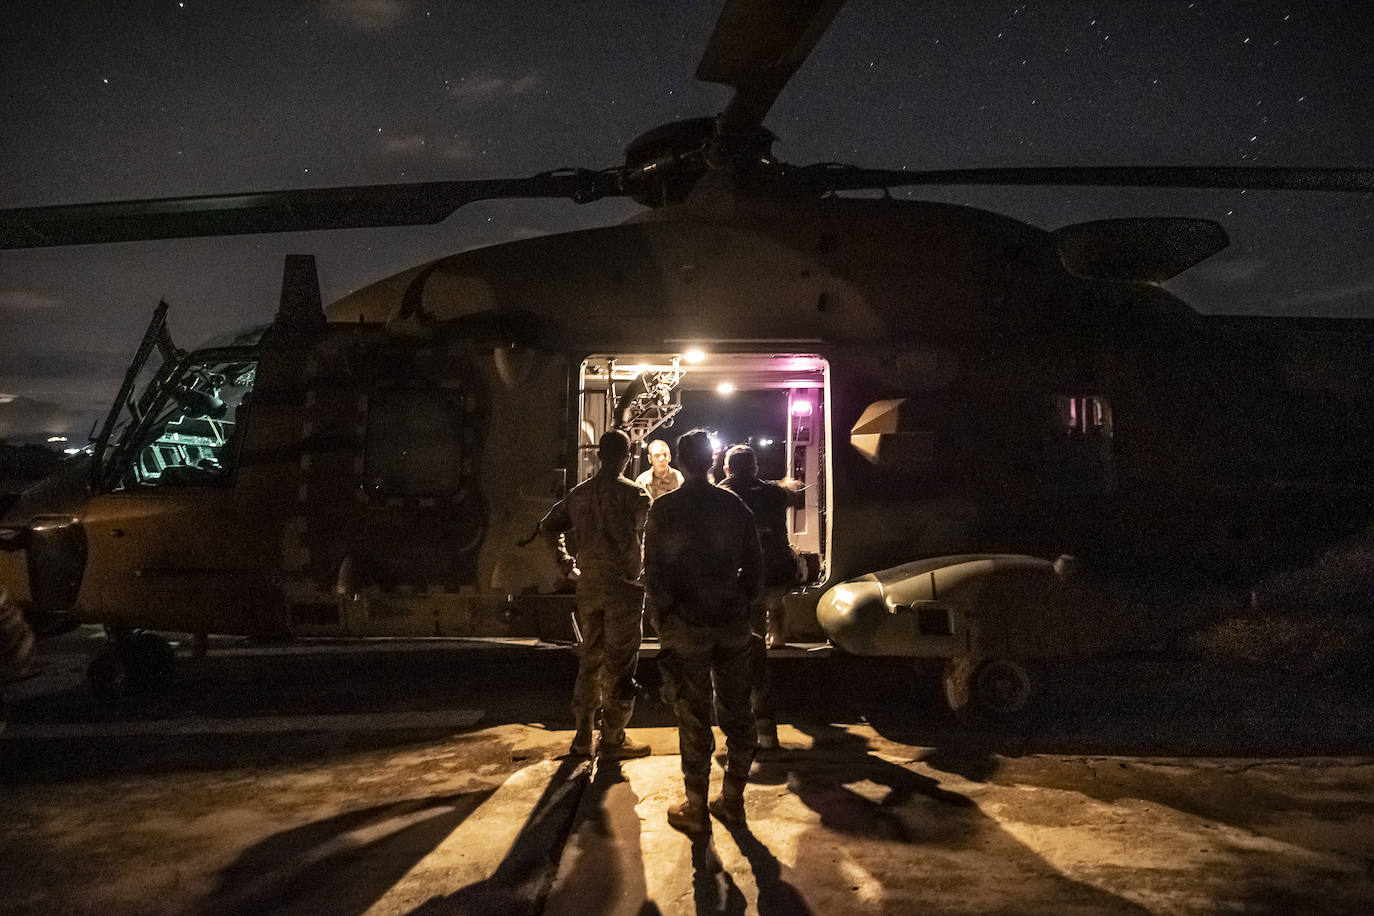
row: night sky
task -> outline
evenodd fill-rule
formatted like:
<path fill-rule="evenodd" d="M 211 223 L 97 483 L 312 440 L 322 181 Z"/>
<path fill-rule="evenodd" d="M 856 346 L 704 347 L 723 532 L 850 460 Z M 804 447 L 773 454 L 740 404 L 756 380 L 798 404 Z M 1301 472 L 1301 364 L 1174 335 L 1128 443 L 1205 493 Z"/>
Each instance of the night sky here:
<path fill-rule="evenodd" d="M 0 6 L 0 207 L 387 182 L 526 175 L 556 167 L 617 165 L 627 141 L 663 120 L 718 113 L 730 91 L 691 79 L 719 8 L 716 2 L 421 2 L 417 0 L 290 0 L 286 2 L 8 2 Z M 1007 165 L 1224 165 L 1373 166 L 1374 5 L 1363 2 L 920 2 L 850 1 L 764 122 L 781 137 L 774 152 L 787 162 L 841 161 L 879 167 L 941 168 Z M 172 304 L 171 331 L 181 346 L 272 317 L 285 253 L 316 253 L 327 300 L 419 262 L 478 245 L 619 221 L 637 208 L 615 199 L 582 206 L 562 201 L 494 201 L 471 205 L 436 227 L 138 243 L 0 253 L 0 439 L 22 440 L 61 432 L 79 441 L 109 401 L 144 324 L 160 296 Z M 1046 228 L 1099 217 L 1167 213 L 1218 218 L 1233 236 L 1232 248 L 1169 284 L 1202 312 L 1374 317 L 1374 200 L 1367 195 L 1122 190 L 945 188 L 904 193 L 1000 210 Z"/>

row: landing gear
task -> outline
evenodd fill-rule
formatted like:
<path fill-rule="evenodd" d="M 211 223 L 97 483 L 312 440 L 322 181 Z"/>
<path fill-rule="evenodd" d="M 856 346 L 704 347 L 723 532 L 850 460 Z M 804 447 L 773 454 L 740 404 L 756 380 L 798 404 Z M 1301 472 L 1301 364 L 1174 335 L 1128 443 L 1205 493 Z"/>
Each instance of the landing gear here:
<path fill-rule="evenodd" d="M 943 678 L 943 688 L 946 702 L 959 720 L 967 725 L 1007 724 L 1016 720 L 1027 710 L 1035 693 L 1035 684 L 1030 672 L 1023 663 L 1006 658 L 988 658 L 958 657 L 947 660 Z"/>
<path fill-rule="evenodd" d="M 159 693 L 171 684 L 175 668 L 175 653 L 171 644 L 158 634 L 140 630 L 110 630 L 110 641 L 93 655 L 87 667 L 87 684 L 93 695 L 104 702 L 115 702 Z"/>

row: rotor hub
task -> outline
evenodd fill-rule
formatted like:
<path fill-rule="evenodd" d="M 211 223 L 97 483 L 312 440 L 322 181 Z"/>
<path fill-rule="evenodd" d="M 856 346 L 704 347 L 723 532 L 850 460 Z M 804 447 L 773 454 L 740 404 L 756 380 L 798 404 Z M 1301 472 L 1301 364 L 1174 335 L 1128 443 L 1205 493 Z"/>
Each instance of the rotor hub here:
<path fill-rule="evenodd" d="M 724 134 L 718 131 L 718 118 L 699 117 L 662 124 L 638 136 L 626 147 L 624 181 L 626 189 L 636 201 L 646 206 L 657 207 L 681 202 L 707 171 L 731 167 L 747 167 L 771 162 L 771 146 L 777 137 L 763 127 L 742 134 Z"/>

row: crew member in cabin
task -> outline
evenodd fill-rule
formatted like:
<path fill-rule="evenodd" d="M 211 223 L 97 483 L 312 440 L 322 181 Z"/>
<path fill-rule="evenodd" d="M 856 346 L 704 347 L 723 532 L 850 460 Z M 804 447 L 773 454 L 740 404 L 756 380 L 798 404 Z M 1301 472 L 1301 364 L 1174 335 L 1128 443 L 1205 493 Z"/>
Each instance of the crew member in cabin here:
<path fill-rule="evenodd" d="M 598 442 L 599 472 L 574 488 L 540 521 L 540 530 L 556 554 L 564 574 L 577 577 L 576 613 L 582 640 L 578 672 L 572 697 L 576 731 L 569 753 L 589 757 L 594 751 L 603 759 L 625 759 L 649 755 L 650 746 L 632 741 L 626 733 L 637 689 L 634 678 L 642 636 L 643 588 L 641 583 L 644 529 L 651 499 L 643 488 L 622 475 L 630 458 L 630 439 L 619 429 L 603 433 Z M 577 556 L 568 553 L 564 535 L 572 532 Z M 598 722 L 600 727 L 599 742 L 593 743 Z"/>
<path fill-rule="evenodd" d="M 664 440 L 653 440 L 648 447 L 648 455 L 651 467 L 638 476 L 635 482 L 646 489 L 652 500 L 676 489 L 684 482 L 682 473 L 670 465 L 672 451 Z"/>
<path fill-rule="evenodd" d="M 754 647 L 756 670 L 752 703 L 761 749 L 770 750 L 778 747 L 774 700 L 767 665 L 767 647 L 784 645 L 783 599 L 788 589 L 798 582 L 797 555 L 789 543 L 786 514 L 789 509 L 805 507 L 805 493 L 759 477 L 757 458 L 751 447 L 737 444 L 726 452 L 724 464 L 726 476 L 718 485 L 737 495 L 752 512 L 763 556 L 764 578 L 763 589 L 750 608 L 750 625 L 755 638 Z"/>
<path fill-rule="evenodd" d="M 730 825 L 744 822 L 743 793 L 758 742 L 749 700 L 756 665 L 748 612 L 763 583 L 762 555 L 751 513 L 737 496 L 709 482 L 713 446 L 706 430 L 693 430 L 678 439 L 678 461 L 686 482 L 653 503 L 645 535 L 645 572 L 646 604 L 660 636 L 660 665 L 666 693 L 677 718 L 686 799 L 666 811 L 670 825 L 691 835 L 709 831 L 708 811 Z M 727 755 L 722 795 L 707 803 L 711 757 L 716 745 L 711 726 L 713 688 L 717 721 L 726 737 Z"/>

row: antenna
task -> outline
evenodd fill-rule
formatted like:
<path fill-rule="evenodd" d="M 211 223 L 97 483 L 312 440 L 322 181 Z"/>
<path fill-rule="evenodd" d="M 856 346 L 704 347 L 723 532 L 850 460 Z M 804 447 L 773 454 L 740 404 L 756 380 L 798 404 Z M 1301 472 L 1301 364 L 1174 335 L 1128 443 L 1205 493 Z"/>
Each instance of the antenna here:
<path fill-rule="evenodd" d="M 286 255 L 284 263 L 284 270 L 279 310 L 275 319 L 276 326 L 285 333 L 314 331 L 322 328 L 326 323 L 322 303 L 315 255 Z"/>

